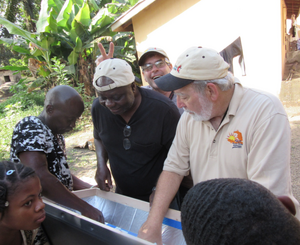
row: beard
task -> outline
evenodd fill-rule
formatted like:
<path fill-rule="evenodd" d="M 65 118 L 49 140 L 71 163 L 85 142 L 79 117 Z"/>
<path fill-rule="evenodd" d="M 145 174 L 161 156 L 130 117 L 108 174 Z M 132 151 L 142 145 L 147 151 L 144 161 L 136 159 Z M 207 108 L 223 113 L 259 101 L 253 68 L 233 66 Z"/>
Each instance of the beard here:
<path fill-rule="evenodd" d="M 183 107 L 184 111 L 185 111 L 191 114 L 191 115 L 195 121 L 207 121 L 211 119 L 212 111 L 213 107 L 213 103 L 211 102 L 203 96 L 204 95 L 199 94 L 199 101 L 201 108 L 201 112 L 199 113 L 194 112 L 184 108 Z"/>

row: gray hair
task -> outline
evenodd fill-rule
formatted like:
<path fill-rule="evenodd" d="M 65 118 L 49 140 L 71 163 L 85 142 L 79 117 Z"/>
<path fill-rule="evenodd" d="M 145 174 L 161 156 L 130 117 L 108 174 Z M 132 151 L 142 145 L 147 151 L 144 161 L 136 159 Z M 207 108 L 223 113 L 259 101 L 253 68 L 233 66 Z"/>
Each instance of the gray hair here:
<path fill-rule="evenodd" d="M 230 72 L 228 72 L 227 76 L 226 76 L 223 78 L 208 80 L 197 80 L 193 82 L 195 90 L 199 92 L 203 92 L 205 87 L 206 87 L 207 83 L 213 83 L 217 84 L 221 91 L 226 91 L 232 88 L 234 84 L 234 77 L 232 73 Z"/>

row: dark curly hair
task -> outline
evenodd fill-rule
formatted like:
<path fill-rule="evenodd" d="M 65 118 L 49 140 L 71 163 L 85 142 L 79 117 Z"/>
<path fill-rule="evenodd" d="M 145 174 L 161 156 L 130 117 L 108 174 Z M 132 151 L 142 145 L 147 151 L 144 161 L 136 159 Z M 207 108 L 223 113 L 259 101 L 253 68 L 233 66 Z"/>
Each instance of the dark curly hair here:
<path fill-rule="evenodd" d="M 23 164 L 19 163 L 15 163 L 8 161 L 0 161 L 0 214 L 5 214 L 4 213 L 6 208 L 5 204 L 7 200 L 8 196 L 12 195 L 19 184 L 28 178 L 31 177 L 37 176 L 32 168 L 24 166 Z"/>
<path fill-rule="evenodd" d="M 300 223 L 282 204 L 269 190 L 257 183 L 249 180 L 241 179 L 214 179 L 199 183 L 192 188 L 185 197 L 182 205 L 181 216 L 182 228 L 184 236 L 188 245 L 248 245 L 252 244 L 259 245 L 266 245 L 270 244 L 283 245 L 287 244 L 292 245 L 300 244 Z"/>

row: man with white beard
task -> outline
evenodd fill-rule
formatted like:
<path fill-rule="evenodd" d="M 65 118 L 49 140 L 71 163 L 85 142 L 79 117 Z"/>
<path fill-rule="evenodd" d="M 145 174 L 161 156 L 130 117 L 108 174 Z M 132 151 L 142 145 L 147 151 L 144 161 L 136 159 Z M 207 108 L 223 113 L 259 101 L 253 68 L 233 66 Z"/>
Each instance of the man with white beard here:
<path fill-rule="evenodd" d="M 290 171 L 290 127 L 286 113 L 279 99 L 271 94 L 243 87 L 228 70 L 229 66 L 215 50 L 199 47 L 191 47 L 180 55 L 171 73 L 155 80 L 158 87 L 165 91 L 174 91 L 177 96 L 177 106 L 185 110 L 178 124 L 175 138 L 164 163 L 164 167 L 157 184 L 155 198 L 147 220 L 141 227 L 138 236 L 151 242 L 162 244 L 161 231 L 163 219 L 183 177 L 190 171 L 195 185 L 199 182 L 217 178 L 239 178 L 252 180 L 262 185 L 278 196 L 286 196 L 295 206 L 297 219 L 299 219 L 299 204 L 292 194 Z"/>

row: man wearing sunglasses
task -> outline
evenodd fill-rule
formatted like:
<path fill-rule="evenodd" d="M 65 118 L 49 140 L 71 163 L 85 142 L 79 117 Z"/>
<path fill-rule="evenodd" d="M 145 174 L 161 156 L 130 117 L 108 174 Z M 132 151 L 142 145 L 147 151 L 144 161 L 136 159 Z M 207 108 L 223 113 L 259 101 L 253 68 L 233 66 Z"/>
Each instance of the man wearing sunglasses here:
<path fill-rule="evenodd" d="M 174 103 L 164 96 L 151 90 L 140 88 L 134 82 L 135 78 L 130 66 L 126 61 L 119 59 L 107 57 L 103 57 L 103 61 L 97 66 L 94 77 L 93 84 L 97 91 L 98 97 L 94 100 L 92 108 L 92 115 L 94 127 L 94 137 L 97 159 L 97 170 L 95 178 L 101 190 L 108 191 L 112 188 L 111 174 L 107 166 L 108 159 L 116 185 L 116 193 L 146 201 L 148 201 L 153 189 L 162 170 L 163 164 L 173 140 L 180 115 L 177 108 Z M 105 56 L 105 49 L 100 52 Z"/>
<path fill-rule="evenodd" d="M 174 102 L 177 106 L 177 97 L 174 93 L 174 91 L 164 91 L 158 88 L 158 87 L 154 81 L 156 79 L 160 78 L 160 77 L 170 73 L 173 67 L 169 60 L 169 59 L 166 53 L 163 49 L 155 47 L 151 47 L 144 51 L 144 52 L 141 56 L 138 63 L 142 70 L 142 71 L 144 78 L 149 85 L 143 86 L 145 88 L 149 89 L 154 90 L 164 95 Z M 180 114 L 184 113 L 182 108 L 178 108 Z"/>

